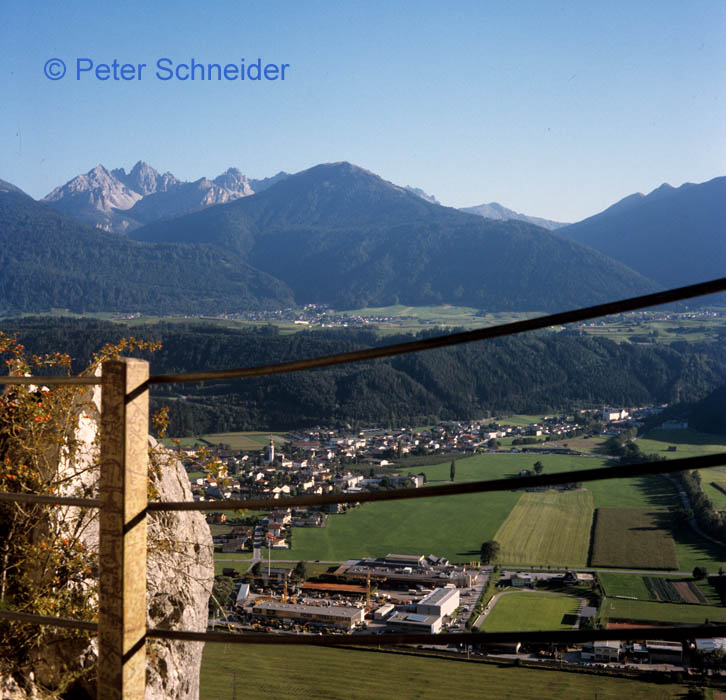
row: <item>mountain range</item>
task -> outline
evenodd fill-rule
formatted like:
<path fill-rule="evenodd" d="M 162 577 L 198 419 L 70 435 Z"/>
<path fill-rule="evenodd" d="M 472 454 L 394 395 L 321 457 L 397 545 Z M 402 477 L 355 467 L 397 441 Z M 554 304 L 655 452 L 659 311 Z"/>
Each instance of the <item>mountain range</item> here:
<path fill-rule="evenodd" d="M 644 293 L 656 287 L 651 281 L 589 248 L 557 236 L 539 227 L 519 221 L 493 221 L 431 203 L 357 166 L 345 162 L 320 165 L 287 178 L 259 194 L 168 221 L 159 221 L 130 233 L 137 240 L 149 242 L 206 243 L 223 250 L 235 250 L 246 263 L 284 281 L 291 288 L 298 303 L 328 303 L 342 309 L 402 303 L 416 305 L 451 303 L 486 308 L 524 309 L 529 308 L 561 309 L 575 303 L 589 304 L 609 297 L 613 288 L 626 295 Z"/>
<path fill-rule="evenodd" d="M 594 249 L 604 245 L 593 235 L 590 247 L 577 240 L 581 225 L 637 213 L 638 227 L 650 231 L 647 211 L 656 211 L 663 221 L 661 208 L 642 208 L 654 201 L 662 205 L 684 190 L 690 196 L 681 202 L 680 220 L 703 223 L 697 235 L 681 226 L 683 245 L 697 248 L 688 274 L 696 280 L 715 277 L 713 261 L 723 257 L 722 221 L 725 198 L 719 199 L 724 177 L 708 183 L 627 198 L 599 215 L 553 232 L 523 220 L 494 220 L 440 205 L 418 189 L 398 186 L 348 162 L 323 164 L 293 175 L 282 172 L 264 180 L 250 180 L 234 167 L 214 179 L 183 183 L 169 173 L 160 174 L 140 160 L 129 172 L 96 167 L 37 202 L 9 183 L 0 180 L 0 311 L 37 311 L 59 306 L 76 310 L 116 310 L 164 313 L 216 313 L 317 302 L 344 309 L 402 303 L 411 305 L 449 303 L 491 310 L 559 310 L 650 292 L 667 283 L 657 268 L 645 275 L 622 250 L 619 261 Z M 651 257 L 667 255 L 668 246 L 659 246 L 651 234 Z M 630 241 L 638 240 L 638 231 L 630 225 Z"/>
<path fill-rule="evenodd" d="M 250 180 L 236 168 L 231 168 L 212 180 L 203 177 L 193 182 L 181 181 L 169 172 L 161 174 L 143 161 L 138 161 L 128 174 L 123 168 L 109 170 L 100 165 L 56 188 L 42 200 L 57 209 L 93 226 L 109 231 L 126 232 L 153 221 L 181 215 L 250 195 L 263 190 L 289 174 L 281 172 L 270 178 Z"/>
<path fill-rule="evenodd" d="M 629 266 L 666 287 L 674 287 L 723 276 L 726 269 L 726 177 L 717 177 L 701 184 L 686 183 L 676 189 L 665 183 L 647 195 L 639 193 L 628 196 L 595 216 L 557 230 L 560 235 L 590 246 Z"/>
<path fill-rule="evenodd" d="M 127 232 L 157 220 L 171 218 L 263 191 L 291 174 L 281 171 L 272 177 L 261 179 L 248 179 L 238 168 L 231 168 L 212 180 L 204 178 L 191 182 L 181 181 L 169 172 L 161 174 L 143 161 L 138 161 L 128 174 L 123 168 L 109 170 L 100 165 L 56 188 L 42 199 L 48 204 L 89 224 L 108 231 Z M 566 224 L 519 213 L 493 202 L 461 209 L 466 212 L 497 220 L 522 220 L 553 230 Z M 406 190 L 431 203 L 439 204 L 438 200 L 418 187 L 406 186 Z"/>
<path fill-rule="evenodd" d="M 527 215 L 507 208 L 496 202 L 474 206 L 461 208 L 460 211 L 475 214 L 487 218 L 497 220 L 518 220 L 523 221 L 537 225 L 552 231 L 567 226 L 567 224 L 546 219 Z"/>
<path fill-rule="evenodd" d="M 147 244 L 130 240 L 125 236 L 89 226 L 30 197 L 15 187 L 0 182 L 0 310 L 37 312 L 59 307 L 78 312 L 136 310 L 184 313 L 209 313 L 212 309 L 225 310 L 294 304 L 293 295 L 284 283 L 248 266 L 235 255 L 201 245 Z"/>

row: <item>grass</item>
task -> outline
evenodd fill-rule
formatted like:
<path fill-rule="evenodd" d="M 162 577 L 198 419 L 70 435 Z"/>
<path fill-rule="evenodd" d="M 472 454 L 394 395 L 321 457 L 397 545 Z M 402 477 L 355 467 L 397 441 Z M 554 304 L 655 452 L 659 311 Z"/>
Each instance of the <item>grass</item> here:
<path fill-rule="evenodd" d="M 646 586 L 642 575 L 638 574 L 625 574 L 609 572 L 600 572 L 598 575 L 606 596 L 615 596 L 632 597 L 643 600 L 651 600 L 650 594 Z"/>
<path fill-rule="evenodd" d="M 702 433 L 690 429 L 674 430 L 651 430 L 647 435 L 636 441 L 642 452 L 649 454 L 654 453 L 664 457 L 672 459 L 712 454 L 726 451 L 726 436 Z M 674 452 L 669 452 L 668 447 L 672 445 L 678 449 Z M 703 470 L 707 473 L 712 470 Z"/>
<path fill-rule="evenodd" d="M 653 600 L 644 581 L 644 576 L 640 574 L 617 573 L 611 572 L 599 572 L 598 576 L 607 597 L 619 596 L 624 597 L 631 597 L 646 601 Z M 695 583 L 712 606 L 722 607 L 716 588 L 705 580 L 700 580 Z M 668 575 L 648 574 L 652 578 L 662 578 L 672 581 L 690 581 L 691 577 L 683 577 Z"/>
<path fill-rule="evenodd" d="M 206 644 L 201 669 L 201 700 L 222 700 L 290 698 L 314 698 L 318 700 L 380 700 L 387 697 L 416 698 L 420 700 L 437 700 L 441 698 L 515 700 L 533 696 L 533 688 L 540 700 L 594 697 L 604 700 L 620 700 L 625 697 L 647 697 L 651 700 L 662 700 L 680 697 L 684 687 L 673 684 L 652 684 L 622 678 L 504 666 L 487 663 L 464 663 L 452 660 L 362 650 L 336 649 L 302 646 L 278 647 L 274 646 L 227 644 Z"/>
<path fill-rule="evenodd" d="M 524 427 L 534 423 L 542 423 L 546 414 L 517 414 L 515 415 L 500 417 L 493 419 L 494 421 L 501 425 L 523 426 Z"/>
<path fill-rule="evenodd" d="M 638 440 L 638 445 L 643 452 L 657 454 L 668 459 L 692 457 L 718 453 L 726 451 L 726 436 L 702 433 L 689 429 L 681 430 L 654 430 Z M 699 470 L 705 494 L 718 509 L 726 509 L 726 494 L 711 483 L 715 482 L 726 489 L 726 472 L 723 467 Z M 669 445 L 677 448 L 675 452 L 668 451 Z"/>
<path fill-rule="evenodd" d="M 600 453 L 606 441 L 600 437 L 593 437 L 581 435 L 581 436 L 570 438 L 562 438 L 558 440 L 551 440 L 547 446 L 560 448 L 565 447 L 577 451 L 589 453 L 591 452 Z"/>
<path fill-rule="evenodd" d="M 394 502 L 372 503 L 329 518 L 327 528 L 296 528 L 293 535 L 292 550 L 272 553 L 273 558 L 338 561 L 367 556 L 383 556 L 391 552 L 437 554 L 453 560 L 466 562 L 478 560 L 481 543 L 491 538 L 518 498 L 517 494 L 505 492 L 485 497 L 476 494 L 443 498 L 431 498 Z"/>
<path fill-rule="evenodd" d="M 584 488 L 572 491 L 525 492 L 521 497 L 493 538 L 502 546 L 499 561 L 505 564 L 517 564 L 583 567 L 587 564 L 591 525 L 593 514 L 593 500 L 591 492 Z"/>
<path fill-rule="evenodd" d="M 705 567 L 711 573 L 716 572 L 720 566 L 726 566 L 726 548 L 712 543 L 696 534 L 690 527 L 683 527 L 676 535 L 676 546 L 679 565 L 679 571 L 690 572 L 697 566 Z"/>
<path fill-rule="evenodd" d="M 589 482 L 587 486 L 593 493 L 595 508 L 675 508 L 681 504 L 675 486 L 665 477 L 657 475 L 648 477 L 625 479 L 613 479 Z M 586 462 L 587 466 L 594 460 L 590 459 Z"/>
<path fill-rule="evenodd" d="M 705 620 L 721 622 L 726 622 L 726 608 L 717 607 L 712 605 L 700 605 L 678 604 L 638 600 L 629 600 L 606 598 L 601 608 L 601 614 L 603 619 L 640 623 L 662 623 L 703 624 Z"/>
<path fill-rule="evenodd" d="M 370 307 L 336 312 L 337 319 L 344 321 L 353 317 L 362 317 L 370 320 L 379 335 L 388 335 L 392 333 L 417 332 L 423 329 L 432 327 L 449 328 L 478 328 L 506 323 L 531 318 L 540 314 L 536 312 L 500 312 L 481 315 L 476 308 L 447 305 L 429 306 L 409 306 L 399 305 L 383 307 Z"/>
<path fill-rule="evenodd" d="M 295 528 L 291 550 L 272 553 L 273 558 L 341 561 L 350 558 L 368 556 L 381 556 L 392 552 L 438 554 L 458 563 L 478 560 L 482 541 L 492 539 L 520 497 L 521 492 L 501 492 L 365 504 L 342 515 L 330 516 L 327 528 Z M 486 454 L 456 460 L 456 482 L 501 478 L 514 475 L 524 468 L 531 468 L 537 457 L 523 454 Z M 577 468 L 602 466 L 605 460 L 556 455 L 540 457 L 547 471 L 570 471 Z M 428 484 L 449 482 L 450 460 L 440 465 L 416 468 L 415 472 L 425 472 Z"/>
<path fill-rule="evenodd" d="M 609 508 L 599 508 L 596 515 L 591 565 L 597 567 L 645 568 L 669 570 L 676 570 L 678 566 L 675 542 L 670 532 L 661 525 L 663 519 L 668 517 L 666 512 L 653 509 Z"/>
<path fill-rule="evenodd" d="M 515 630 L 520 631 L 553 630 L 558 629 L 571 629 L 580 603 L 574 598 L 553 593 L 533 592 L 515 592 L 503 594 L 496 602 L 492 610 L 485 619 L 479 630 L 490 632 L 495 632 Z"/>
<path fill-rule="evenodd" d="M 252 560 L 251 556 L 245 560 L 242 556 L 238 560 L 230 559 L 218 559 L 216 554 L 214 560 L 214 571 L 215 575 L 221 575 L 226 567 L 238 570 L 240 575 L 245 573 L 250 566 Z"/>
<path fill-rule="evenodd" d="M 270 438 L 274 441 L 276 445 L 281 445 L 288 441 L 286 437 L 278 434 L 267 432 L 232 432 L 228 433 L 217 433 L 201 436 L 201 439 L 211 444 L 225 444 L 230 446 L 230 449 L 237 450 L 257 450 L 262 449 L 269 444 Z"/>
<path fill-rule="evenodd" d="M 164 438 L 160 441 L 164 446 L 173 449 L 180 447 L 184 448 L 203 447 L 209 447 L 210 443 L 199 437 L 182 437 L 180 438 Z"/>

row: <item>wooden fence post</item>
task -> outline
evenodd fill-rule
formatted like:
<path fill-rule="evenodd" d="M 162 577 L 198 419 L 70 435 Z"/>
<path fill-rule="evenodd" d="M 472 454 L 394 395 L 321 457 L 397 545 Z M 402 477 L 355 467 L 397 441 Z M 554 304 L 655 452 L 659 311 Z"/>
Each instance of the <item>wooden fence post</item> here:
<path fill-rule="evenodd" d="M 143 700 L 145 695 L 146 573 L 146 519 L 148 464 L 148 362 L 124 358 L 104 362 L 102 366 L 102 400 L 100 490 L 100 549 L 98 663 L 98 698 L 104 700 Z"/>

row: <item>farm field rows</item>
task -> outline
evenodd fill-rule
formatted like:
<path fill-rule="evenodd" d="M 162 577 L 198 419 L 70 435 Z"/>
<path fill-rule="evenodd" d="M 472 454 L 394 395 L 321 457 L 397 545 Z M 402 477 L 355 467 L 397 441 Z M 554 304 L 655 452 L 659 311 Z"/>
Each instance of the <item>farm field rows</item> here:
<path fill-rule="evenodd" d="M 561 594 L 538 592 L 514 592 L 502 594 L 482 624 L 480 630 L 488 632 L 513 631 L 528 631 L 562 629 L 571 629 L 575 621 L 579 603 L 578 599 Z"/>
<path fill-rule="evenodd" d="M 613 508 L 600 508 L 596 511 L 591 566 L 598 567 L 646 568 L 668 570 L 678 570 L 675 542 L 669 530 L 662 528 L 661 521 L 669 516 L 666 512 L 653 509 Z"/>
<path fill-rule="evenodd" d="M 705 620 L 722 622 L 726 622 L 726 608 L 719 607 L 712 605 L 698 605 L 678 604 L 638 600 L 629 600 L 606 598 L 601 608 L 602 618 L 612 621 L 624 621 L 638 623 L 664 623 L 703 624 Z"/>
<path fill-rule="evenodd" d="M 501 492 L 494 493 L 386 503 L 367 504 L 342 515 L 331 516 L 325 529 L 295 528 L 292 550 L 273 551 L 272 557 L 277 559 L 344 560 L 350 557 L 381 555 L 394 551 L 430 552 L 446 556 L 453 561 L 468 562 L 477 559 L 481 542 L 493 538 L 519 500 L 520 493 Z M 561 455 L 505 454 L 499 453 L 456 459 L 456 482 L 517 476 L 521 469 L 530 469 L 537 458 L 544 463 L 544 473 L 605 466 L 606 458 Z M 680 505 L 676 489 L 666 477 L 654 477 L 595 481 L 586 484 L 595 508 L 633 508 L 648 509 L 673 508 Z M 726 550 L 704 540 L 686 528 L 676 534 L 677 568 L 690 572 L 694 566 L 704 566 L 713 571 L 726 562 Z M 666 450 L 669 444 L 679 444 L 679 452 L 663 454 L 678 457 L 685 453 L 686 447 L 711 452 L 721 450 L 723 439 L 716 436 L 705 436 L 689 431 L 654 431 L 650 436 L 666 437 L 664 441 L 648 439 L 655 444 L 643 443 L 643 447 Z M 442 463 L 430 466 L 400 466 L 396 472 L 426 473 L 428 485 L 448 482 L 450 457 L 442 457 Z M 269 432 L 213 434 L 208 436 L 233 445 L 254 445 L 253 449 L 261 449 L 269 441 Z M 726 477 L 726 473 L 708 469 L 708 478 Z M 674 432 L 683 440 L 691 439 L 700 443 L 692 446 L 679 441 Z M 539 560 L 531 563 L 556 564 Z M 272 435 L 275 440 L 282 440 L 281 435 Z"/>
<path fill-rule="evenodd" d="M 501 546 L 499 561 L 504 564 L 525 564 L 537 566 L 559 566 L 582 567 L 587 566 L 587 560 L 593 511 L 593 494 L 584 488 L 570 491 L 524 492 L 494 537 Z"/>
<path fill-rule="evenodd" d="M 683 696 L 683 687 L 675 684 L 653 684 L 613 677 L 471 663 L 370 651 L 297 646 L 279 647 L 267 645 L 206 644 L 202 663 L 200 700 L 232 700 L 243 697 L 251 699 L 292 698 L 314 698 L 318 700 L 378 700 L 391 695 L 394 688 L 396 697 L 435 700 L 450 698 L 465 700 L 518 700 L 533 696 L 533 688 L 540 700 L 594 697 L 604 700 L 621 700 L 625 697 L 646 697 L 650 700 L 667 700 Z"/>

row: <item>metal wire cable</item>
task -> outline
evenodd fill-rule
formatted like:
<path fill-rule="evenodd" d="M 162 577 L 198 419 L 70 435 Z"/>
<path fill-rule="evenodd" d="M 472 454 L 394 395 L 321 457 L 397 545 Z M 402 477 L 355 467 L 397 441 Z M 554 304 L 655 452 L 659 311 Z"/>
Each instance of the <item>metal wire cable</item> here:
<path fill-rule="evenodd" d="M 165 502 L 161 501 L 148 502 L 148 511 L 197 511 L 243 510 L 264 510 L 290 506 L 306 506 L 345 503 L 359 503 L 398 500 L 525 489 L 617 478 L 632 478 L 726 465 L 726 452 L 716 454 L 631 465 L 622 465 L 510 478 L 503 478 L 388 491 L 299 496 L 275 499 L 268 498 L 264 499 Z"/>
<path fill-rule="evenodd" d="M 263 376 L 332 366 L 446 347 L 482 340 L 512 335 L 545 328 L 639 309 L 719 292 L 726 291 L 726 277 L 715 280 L 656 293 L 521 321 L 426 339 L 315 358 L 256 367 L 175 374 L 151 375 L 148 384 L 161 384 L 205 381 Z"/>

